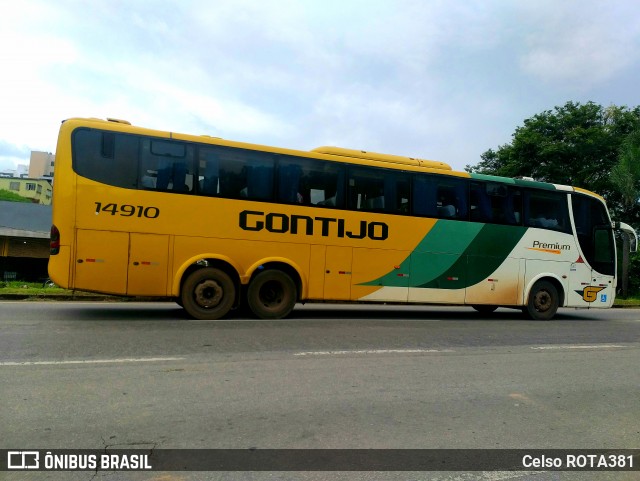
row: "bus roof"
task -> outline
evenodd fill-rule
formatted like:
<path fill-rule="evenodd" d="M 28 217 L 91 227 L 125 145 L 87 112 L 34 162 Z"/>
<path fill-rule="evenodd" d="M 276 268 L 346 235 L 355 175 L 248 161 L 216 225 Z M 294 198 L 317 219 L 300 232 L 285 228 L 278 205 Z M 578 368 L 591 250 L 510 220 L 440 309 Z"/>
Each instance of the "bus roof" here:
<path fill-rule="evenodd" d="M 451 166 L 443 162 L 422 159 L 388 154 L 384 154 L 366 151 L 329 146 L 323 146 L 310 150 L 314 152 L 333 155 L 344 157 L 371 160 L 377 160 L 385 162 L 433 168 L 433 169 L 452 170 Z"/>
<path fill-rule="evenodd" d="M 103 126 L 109 125 L 109 130 L 128 132 L 134 131 L 141 134 L 151 135 L 178 140 L 203 141 L 219 145 L 295 155 L 310 155 L 325 159 L 363 165 L 371 165 L 395 169 L 426 172 L 510 184 L 515 186 L 541 189 L 546 190 L 575 191 L 595 197 L 604 202 L 604 198 L 596 193 L 582 188 L 527 179 L 512 178 L 458 171 L 454 171 L 450 165 L 443 162 L 367 151 L 330 146 L 322 146 L 308 151 L 268 146 L 228 140 L 208 135 L 202 135 L 184 134 L 158 130 L 135 126 L 125 120 L 110 118 L 105 119 L 93 118 L 70 118 L 62 122 L 72 124 L 85 124 L 97 123 Z"/>

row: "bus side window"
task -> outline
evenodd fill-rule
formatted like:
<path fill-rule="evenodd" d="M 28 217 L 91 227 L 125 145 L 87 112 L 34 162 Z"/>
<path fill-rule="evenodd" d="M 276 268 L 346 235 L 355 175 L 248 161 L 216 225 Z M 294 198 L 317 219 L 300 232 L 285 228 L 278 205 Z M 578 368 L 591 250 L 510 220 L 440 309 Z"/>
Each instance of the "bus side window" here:
<path fill-rule="evenodd" d="M 544 192 L 526 191 L 524 199 L 524 217 L 525 225 L 531 227 L 543 228 L 568 233 L 572 232 L 569 223 L 567 195 L 561 192 Z"/>
<path fill-rule="evenodd" d="M 436 186 L 437 192 L 436 197 L 436 201 L 438 217 L 448 219 L 452 219 L 467 220 L 468 207 L 467 192 L 467 182 L 462 179 L 447 178 L 443 176 L 442 178 L 436 178 Z"/>
<path fill-rule="evenodd" d="M 489 223 L 493 221 L 493 212 L 491 203 L 491 199 L 487 191 L 487 184 L 485 183 L 472 182 L 470 188 L 470 221 L 477 222 Z"/>
<path fill-rule="evenodd" d="M 219 164 L 219 187 L 218 192 L 222 197 L 236 198 L 240 197 L 242 189 L 246 190 L 246 168 L 244 164 L 233 157 L 229 149 L 221 150 L 218 160 Z"/>
<path fill-rule="evenodd" d="M 504 206 L 504 212 L 505 222 L 510 225 L 522 225 L 522 195 L 519 189 L 508 188 L 508 192 Z"/>
<path fill-rule="evenodd" d="M 273 165 L 249 165 L 247 172 L 247 196 L 249 199 L 262 200 L 271 200 L 273 191 Z"/>
<path fill-rule="evenodd" d="M 370 169 L 363 167 L 352 167 L 349 172 L 348 191 L 348 208 L 354 210 L 376 211 L 381 212 L 385 210 L 384 184 L 385 185 L 384 174 L 376 169 Z"/>
<path fill-rule="evenodd" d="M 329 163 L 312 159 L 307 159 L 290 156 L 281 156 L 278 168 L 277 198 L 279 202 L 330 207 L 343 207 L 343 199 L 342 188 L 344 167 L 339 164 Z"/>
<path fill-rule="evenodd" d="M 140 162 L 140 184 L 143 188 L 182 193 L 189 193 L 193 188 L 194 179 L 193 158 L 193 147 L 182 142 L 171 141 L 143 138 Z"/>
<path fill-rule="evenodd" d="M 314 161 L 317 170 L 309 175 L 309 185 L 310 203 L 321 206 L 343 208 L 345 203 L 344 189 L 345 175 L 346 170 L 345 166 L 337 164 L 326 164 Z M 316 197 L 318 201 L 314 203 L 314 192 Z"/>
<path fill-rule="evenodd" d="M 73 156 L 72 163 L 74 171 L 80 175 L 96 181 L 119 187 L 133 189 L 137 188 L 137 173 L 139 141 L 137 136 L 112 133 L 82 128 L 75 131 L 72 136 L 73 148 Z"/>
<path fill-rule="evenodd" d="M 199 153 L 198 192 L 203 195 L 214 196 L 219 193 L 219 157 L 215 148 L 201 148 Z"/>
<path fill-rule="evenodd" d="M 436 185 L 432 176 L 422 175 L 415 175 L 413 179 L 413 214 L 418 216 L 433 217 L 437 217 L 437 194 Z"/>
<path fill-rule="evenodd" d="M 349 184 L 348 188 L 350 209 L 399 214 L 400 213 L 408 213 L 409 209 L 410 177 L 408 173 L 400 172 L 386 172 L 379 168 L 353 167 L 349 171 Z"/>
<path fill-rule="evenodd" d="M 259 152 L 243 149 L 224 147 L 219 147 L 214 149 L 218 164 L 218 194 L 224 197 L 257 200 L 272 200 L 273 196 L 274 166 L 274 159 L 272 154 L 264 152 Z M 206 179 L 207 175 L 200 174 Z"/>
<path fill-rule="evenodd" d="M 404 173 L 390 173 L 384 176 L 384 194 L 385 212 L 407 214 L 409 205 L 410 179 L 408 174 Z"/>
<path fill-rule="evenodd" d="M 304 198 L 301 192 L 301 180 L 303 173 L 301 166 L 293 163 L 289 164 L 281 163 L 278 167 L 278 201 L 288 203 L 303 203 Z"/>
<path fill-rule="evenodd" d="M 492 223 L 512 225 L 521 225 L 522 199 L 520 191 L 500 183 L 488 182 L 472 182 L 470 188 L 470 220 L 474 222 Z"/>

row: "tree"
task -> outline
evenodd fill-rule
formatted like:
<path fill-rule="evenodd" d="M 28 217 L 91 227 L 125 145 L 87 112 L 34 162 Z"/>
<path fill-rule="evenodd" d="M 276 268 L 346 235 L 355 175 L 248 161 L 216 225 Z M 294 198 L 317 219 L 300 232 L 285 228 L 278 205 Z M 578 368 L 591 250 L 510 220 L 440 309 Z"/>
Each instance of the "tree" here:
<path fill-rule="evenodd" d="M 612 170 L 611 177 L 612 182 L 622 196 L 622 202 L 624 207 L 631 212 L 638 210 L 638 201 L 640 197 L 640 129 L 633 132 L 626 137 L 622 144 L 619 155 L 618 162 Z M 623 243 L 622 258 L 622 295 L 625 296 L 629 293 L 629 277 L 628 272 L 630 267 L 629 254 L 629 237 L 623 234 L 622 239 Z"/>
<path fill-rule="evenodd" d="M 542 181 L 581 187 L 597 192 L 605 197 L 616 215 L 625 211 L 622 201 L 622 196 L 611 180 L 610 173 L 618 161 L 618 152 L 625 138 L 640 125 L 640 107 L 632 108 L 615 106 L 603 107 L 592 102 L 584 104 L 568 102 L 563 106 L 545 111 L 524 121 L 524 125 L 516 128 L 511 143 L 500 146 L 497 150 L 489 149 L 481 155 L 481 160 L 476 166 L 467 166 L 466 171 L 510 177 L 526 176 Z"/>
<path fill-rule="evenodd" d="M 640 207 L 637 201 L 640 195 L 640 107 L 631 108 L 618 106 L 603 107 L 592 102 L 584 104 L 568 102 L 564 106 L 545 111 L 524 121 L 524 125 L 516 128 L 511 143 L 500 146 L 497 150 L 489 149 L 481 155 L 481 160 L 476 166 L 467 166 L 466 171 L 510 177 L 527 176 L 537 180 L 580 187 L 596 192 L 604 196 L 613 217 L 636 226 L 640 225 Z M 623 237 L 622 276 L 624 290 L 626 294 L 629 264 L 627 239 Z"/>
<path fill-rule="evenodd" d="M 624 140 L 621 147 L 618 159 L 618 163 L 613 167 L 611 174 L 611 180 L 613 184 L 621 194 L 623 203 L 626 208 L 631 209 L 637 206 L 640 195 L 640 129 L 638 129 L 628 135 Z"/>

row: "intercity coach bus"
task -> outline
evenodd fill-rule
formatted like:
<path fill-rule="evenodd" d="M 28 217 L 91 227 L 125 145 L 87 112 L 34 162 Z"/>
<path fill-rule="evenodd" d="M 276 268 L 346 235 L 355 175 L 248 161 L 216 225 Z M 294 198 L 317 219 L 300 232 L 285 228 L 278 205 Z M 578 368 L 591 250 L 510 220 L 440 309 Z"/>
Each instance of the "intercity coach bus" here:
<path fill-rule="evenodd" d="M 332 147 L 301 151 L 234 142 L 208 136 L 196 136 L 138 128 L 122 120 L 70 119 L 62 123 L 57 146 L 49 270 L 51 279 L 63 288 L 119 295 L 174 299 L 195 319 L 219 319 L 246 305 L 258 318 L 275 319 L 288 316 L 297 302 L 326 301 L 468 305 L 487 314 L 500 306 L 520 308 L 533 319 L 551 319 L 559 307 L 606 308 L 613 304 L 616 286 L 616 255 L 614 228 L 602 197 L 577 187 L 457 172 L 441 162 Z"/>

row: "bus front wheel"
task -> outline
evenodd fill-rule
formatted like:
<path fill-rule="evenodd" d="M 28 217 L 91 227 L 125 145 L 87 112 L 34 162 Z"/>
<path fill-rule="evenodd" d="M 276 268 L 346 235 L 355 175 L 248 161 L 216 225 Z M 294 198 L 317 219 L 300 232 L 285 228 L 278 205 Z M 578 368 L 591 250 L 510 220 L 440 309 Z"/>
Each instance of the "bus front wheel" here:
<path fill-rule="evenodd" d="M 289 275 L 279 270 L 267 270 L 258 274 L 251 282 L 247 291 L 247 302 L 252 312 L 258 317 L 262 319 L 280 319 L 285 317 L 290 314 L 294 307 L 297 299 L 297 290 L 294 282 Z"/>
<path fill-rule="evenodd" d="M 196 319 L 207 320 L 215 320 L 223 317 L 230 311 L 235 299 L 235 286 L 231 278 L 224 271 L 214 268 L 201 268 L 191 273 L 184 282 L 181 293 L 181 304 L 188 314 Z"/>
<path fill-rule="evenodd" d="M 490 305 L 472 305 L 473 309 L 474 309 L 479 313 L 485 315 L 491 314 L 492 313 L 497 310 L 498 306 Z"/>
<path fill-rule="evenodd" d="M 531 290 L 525 311 L 532 320 L 550 320 L 556 313 L 559 306 L 559 295 L 557 289 L 552 282 L 541 280 L 535 283 Z"/>

